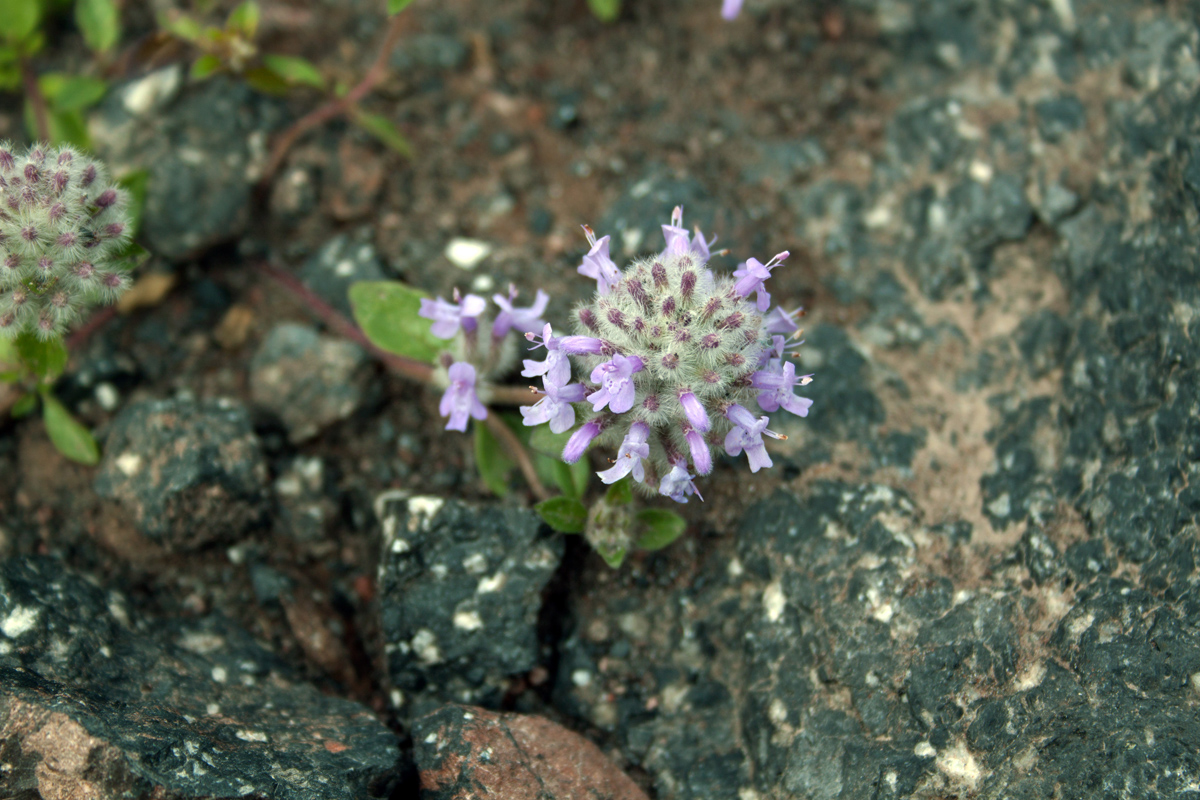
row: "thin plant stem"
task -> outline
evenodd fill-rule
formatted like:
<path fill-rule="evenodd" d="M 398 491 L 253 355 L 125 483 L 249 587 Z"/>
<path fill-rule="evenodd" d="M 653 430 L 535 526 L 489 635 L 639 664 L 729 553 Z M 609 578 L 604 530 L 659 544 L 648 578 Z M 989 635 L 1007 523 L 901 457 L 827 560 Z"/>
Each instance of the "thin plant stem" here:
<path fill-rule="evenodd" d="M 506 450 L 508 455 L 515 460 L 531 490 L 538 500 L 546 500 L 551 496 L 541 482 L 527 451 L 518 438 L 499 416 L 493 411 L 487 415 L 485 421 L 489 429 Z"/>
<path fill-rule="evenodd" d="M 22 54 L 19 58 L 19 64 L 26 96 L 33 112 L 34 122 L 38 139 L 43 142 L 50 143 L 50 130 L 47 106 L 45 98 L 40 89 L 37 76 L 28 59 Z"/>
<path fill-rule="evenodd" d="M 23 393 L 15 386 L 11 384 L 0 385 L 0 419 L 6 417 Z"/>
<path fill-rule="evenodd" d="M 291 148 L 299 138 L 310 130 L 326 122 L 349 112 L 370 93 L 387 72 L 387 61 L 404 28 L 404 14 L 395 14 L 390 19 L 383 43 L 377 57 L 360 82 L 342 97 L 331 100 L 302 117 L 282 133 L 273 146 L 259 184 L 263 187 L 267 186 L 282 164 Z"/>

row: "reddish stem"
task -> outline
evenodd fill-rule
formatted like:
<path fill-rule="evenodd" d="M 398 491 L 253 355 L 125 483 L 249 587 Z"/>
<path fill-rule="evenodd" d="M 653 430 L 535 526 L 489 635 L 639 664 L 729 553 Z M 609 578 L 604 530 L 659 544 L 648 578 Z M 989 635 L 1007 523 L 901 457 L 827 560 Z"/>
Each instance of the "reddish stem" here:
<path fill-rule="evenodd" d="M 39 85 L 37 76 L 25 55 L 21 54 L 19 58 L 19 66 L 26 95 L 32 109 L 36 130 L 39 140 L 48 144 L 50 143 L 50 130 L 47 106 Z"/>

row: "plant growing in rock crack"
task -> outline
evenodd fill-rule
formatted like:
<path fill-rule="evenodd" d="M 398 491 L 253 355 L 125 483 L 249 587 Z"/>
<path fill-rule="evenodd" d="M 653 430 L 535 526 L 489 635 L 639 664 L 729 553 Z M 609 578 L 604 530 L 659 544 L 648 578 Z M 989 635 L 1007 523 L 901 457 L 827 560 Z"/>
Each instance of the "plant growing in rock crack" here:
<path fill-rule="evenodd" d="M 49 0 L 0 0 L 0 91 L 24 92 L 25 98 L 24 120 L 31 138 L 55 144 L 69 144 L 86 149 L 89 145 L 83 111 L 101 101 L 108 89 L 107 82 L 94 74 L 73 74 L 62 72 L 37 73 L 33 62 L 46 45 L 46 28 L 63 4 Z M 114 0 L 76 0 L 72 5 L 74 25 L 95 57 L 90 67 L 106 63 L 120 36 L 120 16 Z"/>
<path fill-rule="evenodd" d="M 350 292 L 356 316 L 371 341 L 386 351 L 432 363 L 419 377 L 443 390 L 439 408 L 447 430 L 466 431 L 471 420 L 487 421 L 488 428 L 476 426 L 476 460 L 485 481 L 498 495 L 507 489 L 506 454 L 491 435 L 506 437 L 507 452 L 519 456 L 523 438 L 541 459 L 525 470 L 535 488 L 540 474 L 548 474 L 564 493 L 534 506 L 551 526 L 566 533 L 581 533 L 610 564 L 618 565 L 631 549 L 662 547 L 683 532 L 683 519 L 663 509 L 632 510 L 633 490 L 686 503 L 692 495 L 700 496 L 694 479 L 713 471 L 714 452 L 746 457 L 751 473 L 773 465 L 763 438 L 786 439 L 769 428 L 766 413 L 781 410 L 806 417 L 812 401 L 793 392 L 812 378 L 798 374 L 789 358 L 798 344 L 797 312 L 772 307 L 766 282 L 789 255 L 783 251 L 765 264 L 751 257 L 729 276 L 708 269 L 712 246 L 697 227 L 694 236 L 682 227 L 682 209 L 676 208 L 664 231 L 667 247 L 655 256 L 635 261 L 622 272 L 609 255 L 609 236 L 598 238 L 585 226 L 591 248 L 576 271 L 596 281 L 596 296 L 574 310 L 575 334 L 559 335 L 541 318 L 550 298 L 539 289 L 531 306 L 518 307 L 516 288 L 487 300 L 471 293 L 433 299 L 397 283 L 359 283 Z M 498 384 L 516 365 L 513 333 L 522 333 L 545 360 L 524 359 L 521 376 L 542 380 L 538 402 L 520 407 L 521 427 L 535 431 L 519 438 L 486 405 L 500 398 L 511 400 L 511 388 Z M 609 467 L 595 473 L 609 489 L 589 507 L 584 505 L 589 470 L 584 454 L 595 444 L 616 448 Z"/>
<path fill-rule="evenodd" d="M 81 463 L 95 464 L 100 454 L 93 438 L 52 395 L 52 386 L 66 365 L 67 353 L 63 338 L 68 326 L 90 307 L 114 302 L 129 285 L 126 260 L 130 251 L 131 224 L 127 193 L 109 179 L 102 164 L 70 148 L 36 144 L 21 154 L 5 143 L 0 143 L 0 382 L 16 385 L 22 394 L 10 411 L 15 417 L 31 412 L 40 398 L 49 437 L 64 455 Z"/>

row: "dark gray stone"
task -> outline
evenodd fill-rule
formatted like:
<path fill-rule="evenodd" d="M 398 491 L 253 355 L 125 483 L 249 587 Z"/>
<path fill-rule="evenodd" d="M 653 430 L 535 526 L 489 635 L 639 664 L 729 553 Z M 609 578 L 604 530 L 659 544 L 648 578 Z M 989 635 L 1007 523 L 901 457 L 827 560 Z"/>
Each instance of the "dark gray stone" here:
<path fill-rule="evenodd" d="M 299 443 L 312 438 L 325 428 L 352 415 L 363 404 L 368 376 L 365 368 L 369 361 L 366 352 L 355 343 L 320 334 L 312 327 L 285 322 L 270 331 L 251 360 L 249 378 L 251 394 L 255 403 L 277 415 L 287 428 L 291 442 Z"/>
<path fill-rule="evenodd" d="M 376 501 L 383 532 L 383 548 L 379 570 L 380 614 L 389 674 L 406 718 L 421 715 L 447 700 L 496 707 L 511 676 L 526 672 L 541 662 L 536 629 L 542 591 L 556 570 L 563 551 L 562 537 L 551 535 L 534 512 L 515 508 L 479 508 L 440 498 L 383 495 Z"/>
<path fill-rule="evenodd" d="M 359 281 L 380 281 L 386 278 L 384 267 L 368 237 L 340 234 L 327 242 L 305 263 L 300 272 L 300 279 L 324 300 L 350 319 L 354 315 L 347 295 L 350 286 Z"/>
<path fill-rule="evenodd" d="M 353 799 L 386 796 L 399 758 L 398 740 L 368 709 L 356 703 L 328 696 L 299 680 L 281 661 L 226 619 L 156 620 L 137 616 L 120 593 L 103 589 L 51 558 L 14 558 L 0 563 L 0 748 L 19 769 L 0 782 L 6 789 L 36 792 L 17 796 L 206 798 L 254 796 L 298 800 Z M 36 795 L 56 788 L 62 794 Z"/>
<path fill-rule="evenodd" d="M 238 237 L 249 221 L 251 190 L 266 154 L 267 137 L 286 120 L 281 103 L 251 90 L 244 82 L 220 76 L 183 87 L 184 79 L 179 67 L 170 67 L 114 89 L 91 120 L 90 131 L 95 149 L 117 175 L 144 168 L 150 173 L 140 238 L 151 252 L 170 259 L 182 258 Z"/>
<path fill-rule="evenodd" d="M 459 69 L 465 64 L 469 54 L 469 46 L 460 38 L 453 35 L 434 33 L 421 33 L 405 36 L 392 52 L 390 59 L 391 66 L 400 73 L 409 72 L 415 69 L 422 69 L 440 71 L 451 71 Z"/>
<path fill-rule="evenodd" d="M 187 549 L 236 538 L 263 520 L 266 509 L 267 468 L 245 407 L 230 400 L 164 400 L 129 404 L 111 423 L 104 438 L 104 456 L 93 484 L 97 495 L 120 502 L 143 534 L 168 548 Z"/>
<path fill-rule="evenodd" d="M 710 239 L 716 227 L 728 230 L 730 221 L 728 213 L 720 213 L 712 194 L 692 177 L 678 177 L 663 167 L 651 167 L 646 170 L 643 177 L 627 185 L 598 222 L 592 225 L 599 235 L 612 235 L 611 254 L 619 261 L 632 257 L 658 251 L 664 246 L 661 225 L 668 223 L 674 207 L 681 204 L 685 210 L 684 227 L 699 225 Z"/>
<path fill-rule="evenodd" d="M 1081 101 L 1073 95 L 1063 95 L 1063 96 L 1045 99 L 1035 104 L 1035 110 L 1037 117 L 1037 127 L 1042 138 L 1051 143 L 1059 142 L 1066 135 L 1083 128 L 1086 122 L 1086 112 Z"/>

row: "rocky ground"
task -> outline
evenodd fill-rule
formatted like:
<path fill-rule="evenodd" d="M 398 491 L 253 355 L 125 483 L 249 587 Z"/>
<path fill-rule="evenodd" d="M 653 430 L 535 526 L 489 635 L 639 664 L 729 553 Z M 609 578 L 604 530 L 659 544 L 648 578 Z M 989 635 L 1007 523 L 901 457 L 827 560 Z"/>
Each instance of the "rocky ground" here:
<path fill-rule="evenodd" d="M 1193 5 L 1057 0 L 855 0 L 829 4 L 751 0 L 738 22 L 722 23 L 715 0 L 631 0 L 618 24 L 598 24 L 580 3 L 539 0 L 416 2 L 389 74 L 368 105 L 397 122 L 419 155 L 407 161 L 341 122 L 304 137 L 266 191 L 255 190 L 271 138 L 319 99 L 269 100 L 228 79 L 190 85 L 177 66 L 127 76 L 89 120 L 98 153 L 115 167 L 151 170 L 143 238 L 171 289 L 155 303 L 107 322 L 78 349 L 59 396 L 97 431 L 106 455 L 96 470 L 63 462 L 33 419 L 4 423 L 0 448 L 0 797 L 405 797 L 820 798 L 1200 798 L 1200 585 L 1196 515 L 1200 507 L 1200 219 L 1200 20 Z M 586 221 L 634 254 L 659 247 L 658 227 L 676 203 L 738 256 L 793 252 L 773 291 L 783 303 L 808 307 L 803 358 L 815 404 L 808 420 L 781 419 L 769 474 L 721 463 L 688 507 L 689 535 L 614 572 L 576 540 L 541 528 L 523 491 L 497 502 L 476 477 L 469 437 L 441 431 L 435 394 L 389 375 L 255 267 L 265 258 L 286 266 L 335 308 L 353 280 L 397 278 L 434 292 L 544 287 L 559 316 L 588 288 L 576 274 Z M 263 2 L 266 39 L 350 82 L 369 64 L 385 23 L 375 0 L 329 4 Z M 488 256 L 466 271 L 445 254 L 459 237 L 485 242 Z M 19 102 L 5 98 L 0 138 L 21 138 Z"/>

